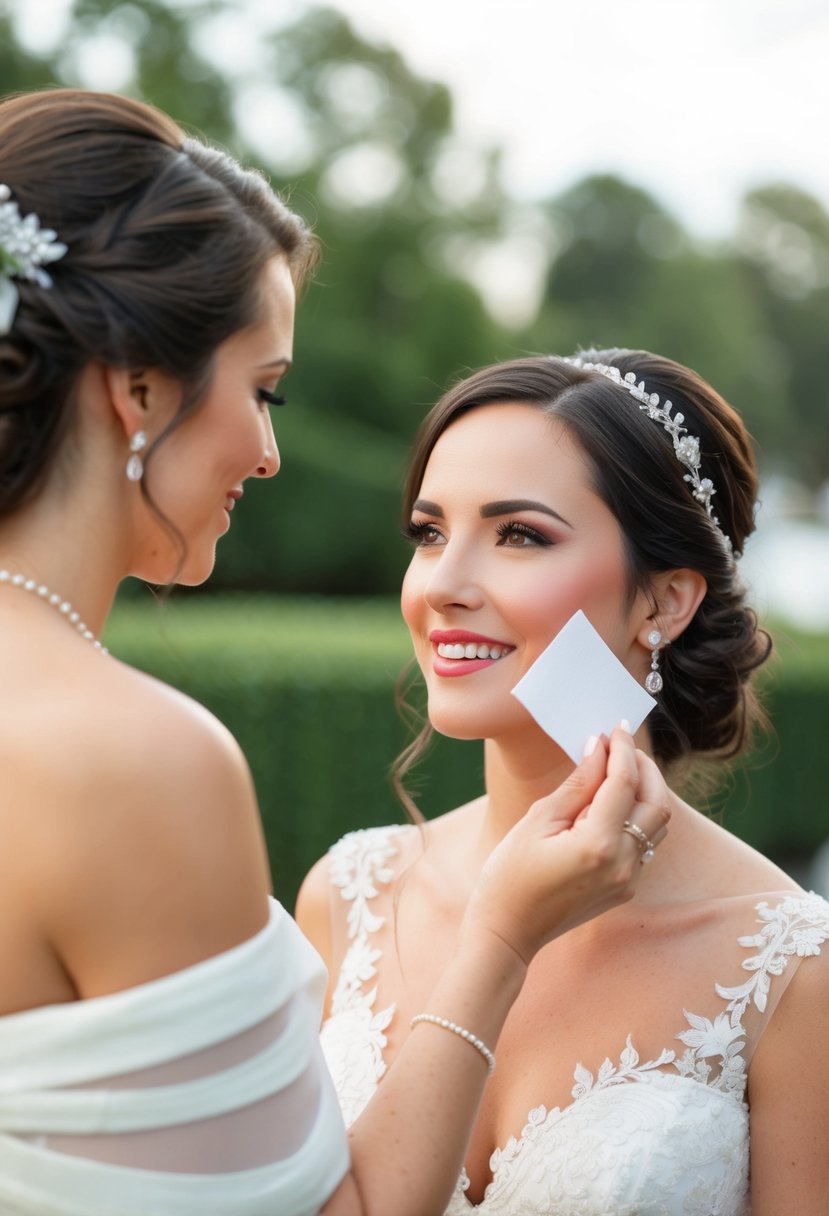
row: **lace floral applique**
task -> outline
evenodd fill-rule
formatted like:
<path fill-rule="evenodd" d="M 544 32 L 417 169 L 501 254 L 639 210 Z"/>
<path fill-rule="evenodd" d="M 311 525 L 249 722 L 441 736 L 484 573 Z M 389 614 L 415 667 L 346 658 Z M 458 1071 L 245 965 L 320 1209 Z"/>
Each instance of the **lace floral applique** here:
<path fill-rule="evenodd" d="M 813 894 L 802 896 L 792 894 L 773 907 L 764 901 L 756 905 L 761 932 L 737 939 L 742 947 L 759 947 L 760 953 L 742 961 L 742 968 L 753 973 L 744 984 L 731 987 L 715 984 L 716 993 L 728 1003 L 725 1011 L 712 1020 L 683 1011 L 691 1028 L 676 1035 L 689 1048 L 674 1064 L 679 1073 L 741 1099 L 744 1094 L 747 1076 L 745 1059 L 742 1054 L 746 1038 L 742 1017 L 751 1002 L 761 1014 L 765 1012 L 772 979 L 784 972 L 792 955 L 804 957 L 820 954 L 820 945 L 829 938 L 829 907 L 822 898 Z M 714 1076 L 711 1061 L 718 1060 L 719 1068 Z"/>
<path fill-rule="evenodd" d="M 575 1071 L 576 1084 L 571 1093 L 576 1101 L 595 1089 L 630 1080 L 641 1080 L 648 1073 L 666 1064 L 672 1064 L 678 1074 L 742 1100 L 746 1088 L 747 1072 L 743 1051 L 747 1039 L 741 1018 L 751 1001 L 761 1014 L 765 1011 L 772 978 L 783 973 L 791 955 L 805 957 L 820 954 L 820 947 L 829 937 L 829 906 L 821 897 L 811 894 L 806 896 L 790 895 L 773 907 L 764 901 L 755 906 L 763 928 L 758 934 L 740 937 L 739 944 L 745 947 L 760 947 L 760 953 L 743 961 L 742 968 L 753 973 L 744 984 L 729 988 L 715 983 L 716 994 L 729 1002 L 725 1010 L 712 1020 L 683 1010 L 689 1027 L 675 1036 L 687 1047 L 682 1056 L 665 1049 L 657 1060 L 641 1064 L 629 1035 L 617 1069 L 607 1058 L 595 1077 L 579 1064 Z M 526 1132 L 532 1133 L 532 1125 L 528 1124 Z"/>
<path fill-rule="evenodd" d="M 393 877 L 393 871 L 387 864 L 398 852 L 389 839 L 393 829 L 377 828 L 354 831 L 341 838 L 330 850 L 330 881 L 341 890 L 342 898 L 351 904 L 347 917 L 349 938 L 354 939 L 366 936 L 383 926 L 385 918 L 372 913 L 368 902 L 378 894 L 378 884 L 388 884 Z"/>
<path fill-rule="evenodd" d="M 389 883 L 395 874 L 389 864 L 398 852 L 390 837 L 403 829 L 376 828 L 356 831 L 345 836 L 331 848 L 330 879 L 350 906 L 347 913 L 348 936 L 351 943 L 344 958 L 332 1000 L 332 1015 L 350 1014 L 351 1033 L 359 1039 L 370 1056 L 373 1079 L 378 1080 L 387 1069 L 382 1056 L 387 1043 L 385 1032 L 392 1020 L 396 1007 L 394 1003 L 379 1011 L 374 1010 L 377 994 L 376 986 L 367 992 L 364 987 L 376 977 L 381 951 L 371 946 L 368 936 L 383 927 L 386 918 L 372 911 L 370 901 L 378 896 L 380 886 Z"/>
<path fill-rule="evenodd" d="M 681 1057 L 673 1061 L 678 1073 L 716 1089 L 722 1090 L 741 1099 L 745 1088 L 746 1076 L 745 1061 L 741 1053 L 745 1043 L 745 1031 L 738 1021 L 734 1024 L 725 1013 L 718 1014 L 712 1023 L 710 1019 L 683 1011 L 691 1029 L 679 1033 L 676 1037 L 686 1045 L 687 1049 Z M 719 1072 L 712 1078 L 713 1067 L 708 1061 L 717 1057 L 719 1061 Z"/>
<path fill-rule="evenodd" d="M 592 1073 L 580 1064 L 575 1067 L 574 1078 L 576 1083 L 571 1092 L 574 1100 L 580 1100 L 593 1090 L 642 1078 L 645 1073 L 673 1062 L 675 1058 L 675 1052 L 665 1048 L 657 1059 L 640 1064 L 640 1058 L 632 1043 L 632 1038 L 628 1034 L 625 1047 L 620 1056 L 619 1066 L 614 1066 L 608 1057 L 599 1068 L 595 1081 Z"/>
<path fill-rule="evenodd" d="M 756 906 L 760 923 L 766 922 L 758 934 L 738 938 L 740 946 L 760 948 L 760 953 L 743 961 L 742 968 L 754 974 L 744 984 L 729 988 L 716 985 L 717 994 L 730 1001 L 727 1008 L 731 1015 L 732 1024 L 737 1024 L 750 1001 L 761 1012 L 765 1011 L 772 977 L 779 976 L 785 971 L 790 956 L 806 957 L 820 954 L 820 947 L 829 937 L 829 909 L 825 900 L 812 893 L 805 896 L 789 895 L 773 908 L 763 901 Z"/>

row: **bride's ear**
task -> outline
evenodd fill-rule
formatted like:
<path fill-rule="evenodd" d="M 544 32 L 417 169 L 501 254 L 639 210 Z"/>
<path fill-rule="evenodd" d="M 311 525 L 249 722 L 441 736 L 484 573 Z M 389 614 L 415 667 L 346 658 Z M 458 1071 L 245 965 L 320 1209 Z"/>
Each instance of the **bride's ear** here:
<path fill-rule="evenodd" d="M 648 649 L 652 648 L 647 636 L 655 627 L 659 629 L 665 642 L 672 642 L 682 634 L 694 616 L 707 591 L 707 581 L 701 573 L 687 567 L 666 572 L 655 579 L 654 591 L 656 602 L 656 611 L 640 628 L 638 641 Z"/>
<path fill-rule="evenodd" d="M 137 431 L 148 428 L 155 433 L 160 432 L 172 416 L 180 400 L 180 389 L 173 379 L 156 370 L 126 369 L 104 366 L 103 372 L 110 408 L 123 430 L 128 441 Z"/>

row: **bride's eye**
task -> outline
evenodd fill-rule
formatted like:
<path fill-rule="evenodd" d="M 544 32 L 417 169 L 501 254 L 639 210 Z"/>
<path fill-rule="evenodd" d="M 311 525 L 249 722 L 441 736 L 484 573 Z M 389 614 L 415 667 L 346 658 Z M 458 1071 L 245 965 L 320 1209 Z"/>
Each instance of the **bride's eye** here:
<path fill-rule="evenodd" d="M 429 547 L 438 543 L 442 538 L 439 530 L 433 523 L 412 521 L 404 528 L 404 537 L 419 547 Z"/>
<path fill-rule="evenodd" d="M 498 526 L 497 531 L 499 538 L 499 545 L 504 547 L 525 548 L 535 545 L 542 546 L 550 546 L 553 542 L 536 530 L 523 522 L 515 521 L 505 521 Z"/>
<path fill-rule="evenodd" d="M 281 406 L 287 403 L 287 398 L 264 388 L 259 388 L 257 391 L 258 400 L 264 405 L 275 406 Z"/>

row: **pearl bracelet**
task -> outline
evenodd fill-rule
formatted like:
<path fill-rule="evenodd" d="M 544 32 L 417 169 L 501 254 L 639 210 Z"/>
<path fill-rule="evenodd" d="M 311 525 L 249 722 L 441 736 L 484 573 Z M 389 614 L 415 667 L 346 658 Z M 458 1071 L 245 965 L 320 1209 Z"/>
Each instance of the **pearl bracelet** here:
<path fill-rule="evenodd" d="M 411 1018 L 410 1029 L 419 1023 L 429 1023 L 450 1031 L 465 1040 L 479 1052 L 486 1062 L 488 1075 L 491 1076 L 495 1069 L 495 1055 L 483 1041 L 464 1028 L 451 1021 L 429 1013 L 420 1013 Z"/>

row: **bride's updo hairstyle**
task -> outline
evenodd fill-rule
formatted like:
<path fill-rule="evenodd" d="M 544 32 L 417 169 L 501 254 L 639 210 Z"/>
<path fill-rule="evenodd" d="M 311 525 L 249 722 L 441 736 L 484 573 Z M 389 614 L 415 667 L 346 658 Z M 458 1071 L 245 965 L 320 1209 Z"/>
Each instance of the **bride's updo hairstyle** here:
<path fill-rule="evenodd" d="M 268 258 L 282 252 L 298 285 L 313 261 L 316 247 L 304 223 L 282 203 L 259 173 L 242 169 L 230 156 L 191 138 L 158 109 L 120 96 L 68 88 L 15 96 L 0 104 L 0 182 L 8 188 L 22 218 L 34 213 L 44 229 L 53 229 L 68 251 L 48 267 L 52 288 L 16 278 L 20 300 L 8 334 L 0 336 L 0 518 L 35 494 L 53 464 L 72 414 L 74 382 L 90 359 L 118 368 L 162 370 L 184 383 L 183 403 L 173 426 L 196 407 L 209 386 L 212 356 L 223 341 L 256 321 L 260 305 L 258 285 Z M 164 432 L 142 458 L 148 467 Z"/>
<path fill-rule="evenodd" d="M 754 527 L 757 475 L 750 439 L 739 416 L 710 385 L 685 366 L 644 351 L 612 350 L 581 352 L 575 361 L 544 357 L 526 358 L 482 369 L 448 391 L 427 417 L 416 442 L 404 493 L 405 521 L 409 521 L 431 451 L 447 426 L 468 411 L 494 403 L 526 403 L 559 420 L 586 454 L 594 490 L 617 518 L 624 538 L 631 600 L 639 589 L 652 596 L 653 576 L 670 569 L 691 568 L 704 576 L 708 590 L 688 627 L 659 653 L 664 685 L 647 720 L 655 758 L 664 766 L 695 756 L 732 758 L 744 750 L 755 722 L 763 716 L 749 677 L 768 657 L 772 644 L 746 599 L 736 560 Z M 689 472 L 677 457 L 672 436 L 643 409 L 628 389 L 600 372 L 578 364 L 588 362 L 635 375 L 635 384 L 673 404 L 673 418 L 682 413 L 686 432 L 699 440 L 700 476 L 713 483 L 712 511 L 719 523 L 718 528 L 684 477 Z"/>

